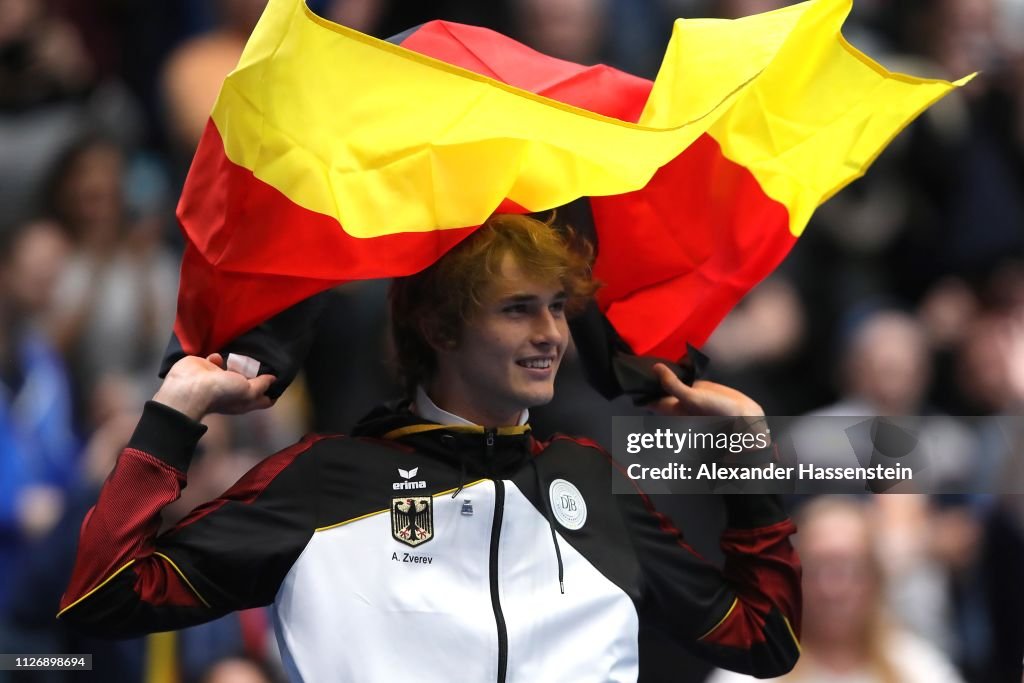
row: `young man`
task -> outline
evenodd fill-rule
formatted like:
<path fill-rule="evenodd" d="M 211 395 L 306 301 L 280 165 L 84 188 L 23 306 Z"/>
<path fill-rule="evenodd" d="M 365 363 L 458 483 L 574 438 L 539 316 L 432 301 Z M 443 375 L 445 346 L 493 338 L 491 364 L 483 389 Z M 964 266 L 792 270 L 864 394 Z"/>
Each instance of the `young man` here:
<path fill-rule="evenodd" d="M 560 436 L 543 443 L 531 437 L 527 409 L 551 401 L 556 373 L 569 343 L 566 318 L 592 294 L 587 255 L 545 224 L 520 216 L 498 216 L 429 269 L 395 284 L 391 297 L 398 359 L 409 389 L 409 400 L 374 410 L 350 436 L 313 436 L 263 461 L 218 500 L 200 507 L 168 533 L 156 538 L 159 510 L 179 495 L 193 450 L 204 429 L 198 422 L 207 412 L 243 412 L 268 405 L 269 375 L 250 379 L 224 370 L 221 356 L 188 357 L 176 363 L 152 401 L 84 526 L 76 569 L 62 604 L 62 618 L 117 636 L 179 628 L 247 607 L 271 604 L 287 673 L 295 681 L 637 681 L 638 630 L 646 620 L 718 665 L 767 677 L 789 671 L 798 656 L 799 565 L 787 538 L 795 530 L 775 499 L 765 496 L 727 496 L 730 529 L 723 535 L 724 573 L 703 561 L 642 495 L 612 495 L 612 478 L 622 476 L 606 453 L 589 441 Z M 667 396 L 654 406 L 661 414 L 761 415 L 761 407 L 737 391 L 703 381 L 688 388 L 665 366 L 656 366 Z"/>

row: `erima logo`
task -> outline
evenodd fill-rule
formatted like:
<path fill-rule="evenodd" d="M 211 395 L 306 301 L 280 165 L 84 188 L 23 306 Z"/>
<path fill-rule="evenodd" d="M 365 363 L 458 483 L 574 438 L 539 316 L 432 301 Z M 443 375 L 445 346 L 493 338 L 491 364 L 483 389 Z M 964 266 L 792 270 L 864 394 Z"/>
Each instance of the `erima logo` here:
<path fill-rule="evenodd" d="M 417 475 L 418 471 L 418 467 L 410 470 L 398 469 L 399 475 L 407 481 L 393 483 L 393 490 L 426 489 L 426 482 L 422 480 L 416 481 L 408 481 Z"/>

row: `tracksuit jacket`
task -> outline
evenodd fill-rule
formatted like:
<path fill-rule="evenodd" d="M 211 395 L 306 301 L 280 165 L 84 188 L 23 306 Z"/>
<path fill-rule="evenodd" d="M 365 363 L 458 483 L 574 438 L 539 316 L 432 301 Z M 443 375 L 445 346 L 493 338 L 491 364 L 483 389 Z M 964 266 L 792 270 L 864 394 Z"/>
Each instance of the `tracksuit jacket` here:
<path fill-rule="evenodd" d="M 83 523 L 77 561 L 58 616 L 95 634 L 124 637 L 191 626 L 239 609 L 270 605 L 286 671 L 293 681 L 518 683 L 636 681 L 639 674 L 638 631 L 646 621 L 718 666 L 766 677 L 788 672 L 799 654 L 800 566 L 788 538 L 795 530 L 774 496 L 727 495 L 728 527 L 720 539 L 726 559 L 722 571 L 700 558 L 673 525 L 641 494 L 612 494 L 613 478 L 625 476 L 608 454 L 591 441 L 560 436 L 539 442 L 526 426 L 496 429 L 427 423 L 402 404 L 376 409 L 348 436 L 311 436 L 259 463 L 218 499 L 200 506 L 168 532 L 158 536 L 160 509 L 179 497 L 193 452 L 206 427 L 165 406 L 149 401 L 137 429 Z"/>

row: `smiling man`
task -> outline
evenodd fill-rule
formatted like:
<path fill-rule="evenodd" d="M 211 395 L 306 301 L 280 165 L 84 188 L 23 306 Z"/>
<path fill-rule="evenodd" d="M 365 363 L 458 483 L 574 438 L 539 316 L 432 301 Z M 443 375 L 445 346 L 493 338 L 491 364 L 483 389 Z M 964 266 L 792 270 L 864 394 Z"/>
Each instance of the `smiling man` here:
<path fill-rule="evenodd" d="M 729 526 L 721 538 L 726 561 L 723 571 L 704 561 L 687 545 L 679 531 L 642 495 L 612 495 L 613 479 L 624 476 L 607 454 L 591 441 L 560 436 L 541 442 L 529 432 L 528 409 L 552 400 L 556 373 L 570 341 L 566 317 L 581 309 L 593 292 L 587 246 L 568 233 L 524 216 L 497 216 L 431 267 L 394 284 L 391 301 L 397 359 L 407 387 L 407 399 L 373 410 L 350 436 L 313 436 L 263 461 L 217 500 L 202 506 L 166 534 L 157 536 L 160 509 L 179 496 L 195 446 L 205 428 L 197 421 L 210 412 L 243 412 L 268 405 L 269 375 L 250 379 L 224 369 L 220 355 L 179 360 L 151 402 L 83 527 L 76 568 L 62 603 L 61 618 L 116 637 L 179 628 L 247 607 L 271 604 L 285 667 L 293 681 L 638 681 L 644 677 L 638 648 L 641 623 L 653 626 L 719 666 L 761 676 L 778 676 L 796 663 L 800 608 L 799 565 L 788 539 L 795 529 L 773 496 L 725 496 Z M 666 395 L 652 407 L 664 415 L 761 415 L 760 406 L 735 390 L 703 381 L 687 387 L 665 365 L 654 366 Z"/>

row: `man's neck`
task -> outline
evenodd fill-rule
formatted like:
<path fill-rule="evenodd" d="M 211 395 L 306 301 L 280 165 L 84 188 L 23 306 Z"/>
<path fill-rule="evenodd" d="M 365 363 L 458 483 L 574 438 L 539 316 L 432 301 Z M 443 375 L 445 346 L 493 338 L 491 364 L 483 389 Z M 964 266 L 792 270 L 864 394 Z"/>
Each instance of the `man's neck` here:
<path fill-rule="evenodd" d="M 505 420 L 490 420 L 476 416 L 472 419 L 464 417 L 457 412 L 447 410 L 439 405 L 428 394 L 426 389 L 422 385 L 417 387 L 416 395 L 413 404 L 413 411 L 421 417 L 440 424 L 451 425 L 467 425 L 493 427 L 527 424 L 529 411 L 525 409 Z"/>

